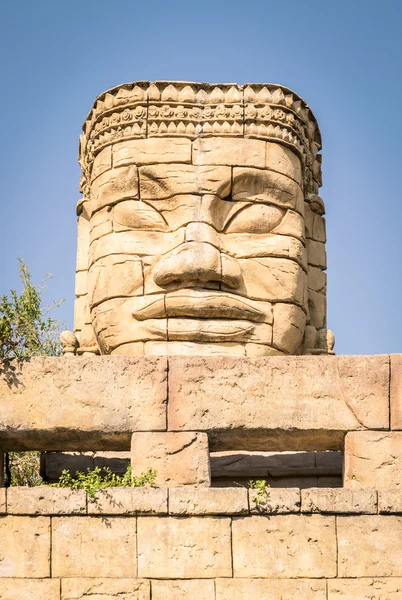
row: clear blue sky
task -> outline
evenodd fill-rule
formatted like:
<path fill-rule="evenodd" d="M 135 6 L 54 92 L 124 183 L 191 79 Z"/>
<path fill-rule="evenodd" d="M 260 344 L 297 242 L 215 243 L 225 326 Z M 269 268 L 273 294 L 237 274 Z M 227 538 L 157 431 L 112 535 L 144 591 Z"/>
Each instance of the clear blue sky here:
<path fill-rule="evenodd" d="M 1 272 L 0 295 L 18 286 L 17 256 L 24 257 L 36 283 L 48 272 L 54 273 L 47 299 L 65 297 L 65 304 L 57 313 L 72 328 L 76 237 L 75 206 L 78 197 L 79 168 L 76 159 L 80 127 L 97 94 L 120 83 L 142 79 L 172 79 L 217 82 L 276 82 L 292 88 L 310 104 L 320 124 L 323 138 L 323 197 L 327 206 L 328 260 L 328 325 L 335 333 L 337 354 L 361 354 L 402 352 L 401 264 L 402 234 L 402 122 L 400 111 L 402 92 L 402 4 L 399 0 L 275 1 L 269 0 L 191 2 L 187 1 L 81 0 L 55 1 L 3 0 L 0 13 L 1 109 L 2 120 L 0 151 L 2 190 Z"/>

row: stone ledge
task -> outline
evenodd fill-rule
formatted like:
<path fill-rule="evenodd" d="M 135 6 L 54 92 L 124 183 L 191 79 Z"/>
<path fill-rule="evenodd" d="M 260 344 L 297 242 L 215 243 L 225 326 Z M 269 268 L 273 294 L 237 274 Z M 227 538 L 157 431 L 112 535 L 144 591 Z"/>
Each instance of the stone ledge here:
<path fill-rule="evenodd" d="M 398 490 L 351 489 L 345 488 L 267 488 L 267 495 L 258 500 L 258 490 L 239 487 L 205 488 L 191 487 L 167 488 L 163 487 L 125 488 L 112 488 L 98 491 L 92 499 L 82 490 L 74 490 L 44 486 L 34 488 L 20 487 L 0 488 L 0 495 L 3 499 L 0 509 L 1 514 L 35 516 L 85 516 L 132 515 L 189 516 L 250 515 L 310 514 L 355 515 L 402 514 L 402 491 Z"/>
<path fill-rule="evenodd" d="M 87 495 L 84 490 L 74 490 L 67 488 L 55 488 L 48 486 L 40 486 L 32 488 L 20 487 L 11 487 L 7 489 L 7 513 L 14 515 L 68 515 L 87 514 Z"/>
<path fill-rule="evenodd" d="M 285 488 L 281 489 L 275 488 L 268 488 L 265 498 L 263 494 L 259 494 L 258 490 L 252 489 L 249 490 L 249 494 L 250 514 L 276 514 L 299 513 L 301 508 L 300 492 L 300 488 Z"/>
<path fill-rule="evenodd" d="M 249 514 L 249 507 L 247 493 L 247 489 L 235 488 L 183 488 L 169 488 L 169 514 L 174 515 L 226 515 Z"/>
<path fill-rule="evenodd" d="M 365 489 L 353 490 L 342 488 L 337 489 L 335 488 L 311 488 L 301 490 L 301 511 L 304 513 L 313 513 L 350 514 L 377 514 L 377 491 L 370 489 Z"/>
<path fill-rule="evenodd" d="M 387 489 L 383 490 L 378 490 L 378 512 L 381 514 L 402 514 L 402 489 Z"/>
<path fill-rule="evenodd" d="M 168 512 L 168 492 L 167 488 L 155 488 L 146 487 L 142 488 L 112 488 L 103 490 L 96 492 L 94 498 L 88 498 L 88 515 L 132 515 L 136 514 L 143 515 L 166 515 Z"/>

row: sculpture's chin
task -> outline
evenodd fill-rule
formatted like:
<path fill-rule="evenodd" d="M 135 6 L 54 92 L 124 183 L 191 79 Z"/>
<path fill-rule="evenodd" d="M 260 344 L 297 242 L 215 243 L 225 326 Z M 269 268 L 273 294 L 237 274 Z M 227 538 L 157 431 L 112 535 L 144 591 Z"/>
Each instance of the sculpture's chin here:
<path fill-rule="evenodd" d="M 110 354 L 114 355 L 137 356 L 223 356 L 243 357 L 246 356 L 252 357 L 263 356 L 283 356 L 285 353 L 267 344 L 247 343 L 241 343 L 229 341 L 208 343 L 188 340 L 180 341 L 159 341 L 135 342 L 123 344 L 111 351 Z"/>

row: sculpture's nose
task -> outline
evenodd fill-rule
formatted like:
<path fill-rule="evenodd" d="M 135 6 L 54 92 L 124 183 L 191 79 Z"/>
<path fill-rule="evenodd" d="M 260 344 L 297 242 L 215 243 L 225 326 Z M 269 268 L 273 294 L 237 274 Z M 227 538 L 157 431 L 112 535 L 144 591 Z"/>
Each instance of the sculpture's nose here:
<path fill-rule="evenodd" d="M 162 286 L 175 282 L 223 282 L 231 287 L 235 288 L 240 285 L 241 275 L 239 264 L 234 258 L 221 254 L 218 234 L 212 227 L 204 223 L 191 223 L 186 228 L 185 242 L 164 256 L 155 267 L 153 277 L 156 284 Z"/>

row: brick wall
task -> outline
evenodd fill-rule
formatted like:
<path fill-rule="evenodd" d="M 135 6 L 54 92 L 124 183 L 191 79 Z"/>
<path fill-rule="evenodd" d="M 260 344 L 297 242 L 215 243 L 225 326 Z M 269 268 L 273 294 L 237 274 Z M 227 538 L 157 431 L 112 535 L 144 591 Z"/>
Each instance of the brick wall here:
<path fill-rule="evenodd" d="M 256 491 L 239 488 L 157 488 L 104 490 L 91 499 L 82 491 L 45 487 L 0 489 L 0 599 L 5 600 L 78 600 L 82 599 L 167 600 L 195 599 L 210 600 L 232 600 L 256 598 L 260 600 L 395 599 L 402 597 L 402 494 L 396 490 L 308 489 L 270 489 L 260 505 L 256 503 Z"/>

